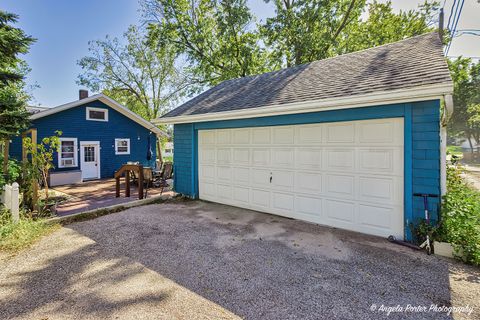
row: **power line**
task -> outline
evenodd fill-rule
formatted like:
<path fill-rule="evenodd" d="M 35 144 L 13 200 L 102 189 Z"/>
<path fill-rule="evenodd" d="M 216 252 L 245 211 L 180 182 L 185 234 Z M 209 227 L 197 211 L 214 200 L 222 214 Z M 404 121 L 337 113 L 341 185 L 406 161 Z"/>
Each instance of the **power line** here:
<path fill-rule="evenodd" d="M 455 7 L 457 3 L 457 0 L 454 0 L 454 1 L 451 8 L 449 17 L 447 25 L 447 29 L 451 29 L 450 27 L 452 16 L 454 16 L 454 8 L 457 8 L 458 10 L 458 7 Z M 455 17 L 456 15 L 456 9 L 455 11 Z"/>
<path fill-rule="evenodd" d="M 448 55 L 448 53 L 452 44 L 453 40 L 453 37 L 456 31 L 457 26 L 460 19 L 464 4 L 465 0 L 461 0 L 461 4 L 460 1 L 458 6 L 457 4 L 457 8 L 458 10 L 459 7 L 458 14 L 455 15 L 453 22 L 453 29 L 451 29 L 451 34 L 452 36 L 448 45 L 446 49 L 445 54 Z M 457 12 L 458 11 L 456 9 L 456 14 Z"/>

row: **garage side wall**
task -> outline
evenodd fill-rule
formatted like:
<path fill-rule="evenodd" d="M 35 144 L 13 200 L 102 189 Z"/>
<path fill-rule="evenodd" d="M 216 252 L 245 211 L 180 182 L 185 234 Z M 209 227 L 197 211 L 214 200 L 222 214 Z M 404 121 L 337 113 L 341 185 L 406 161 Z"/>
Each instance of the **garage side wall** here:
<path fill-rule="evenodd" d="M 174 126 L 174 152 L 175 190 L 180 193 L 193 198 L 198 198 L 197 155 L 197 142 L 198 130 L 206 130 L 211 129 L 286 125 L 371 119 L 382 118 L 404 117 L 405 129 L 404 135 L 405 139 L 404 150 L 405 180 L 404 184 L 405 204 L 405 231 L 406 239 L 412 239 L 409 224 L 418 222 L 424 215 L 422 198 L 413 197 L 413 193 L 426 193 L 440 195 L 440 100 L 383 106 L 349 109 L 302 114 L 276 116 L 247 119 L 203 122 L 192 124 L 180 124 Z M 438 199 L 431 199 L 429 203 L 432 221 L 438 220 Z"/>

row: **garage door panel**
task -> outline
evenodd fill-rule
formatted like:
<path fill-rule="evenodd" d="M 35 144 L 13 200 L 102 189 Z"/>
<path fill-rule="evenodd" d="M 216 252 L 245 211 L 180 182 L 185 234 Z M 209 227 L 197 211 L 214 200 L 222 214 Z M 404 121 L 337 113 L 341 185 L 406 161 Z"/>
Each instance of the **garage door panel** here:
<path fill-rule="evenodd" d="M 249 144 L 250 142 L 250 129 L 233 129 L 232 134 L 232 143 L 235 144 Z"/>
<path fill-rule="evenodd" d="M 288 193 L 272 192 L 272 206 L 274 210 L 278 210 L 283 213 L 288 212 L 288 213 L 292 213 L 294 209 L 294 197 L 292 194 Z"/>
<path fill-rule="evenodd" d="M 202 165 L 201 167 L 200 165 L 200 170 L 199 175 L 202 179 L 203 180 L 215 181 L 216 176 L 215 173 L 215 166 L 213 165 Z"/>
<path fill-rule="evenodd" d="M 296 139 L 298 144 L 303 145 L 301 144 L 312 145 L 319 145 L 322 143 L 323 133 L 322 133 L 324 126 L 320 125 L 301 125 L 297 127 L 296 134 Z"/>
<path fill-rule="evenodd" d="M 318 220 L 315 221 L 321 221 L 323 209 L 322 208 L 322 200 L 318 198 L 311 197 L 300 195 L 299 195 L 295 197 L 295 207 L 296 211 L 302 214 L 306 214 L 308 215 L 315 216 Z"/>
<path fill-rule="evenodd" d="M 218 130 L 216 133 L 216 143 L 219 144 L 223 144 L 230 145 L 231 143 L 231 131 L 229 130 Z"/>
<path fill-rule="evenodd" d="M 346 199 L 354 199 L 355 195 L 355 176 L 349 175 L 326 174 L 325 177 L 325 191 L 326 195 L 336 197 L 340 197 Z"/>
<path fill-rule="evenodd" d="M 293 168 L 294 166 L 294 149 L 292 148 L 274 148 L 273 150 L 272 148 L 271 165 L 274 167 L 280 167 Z"/>
<path fill-rule="evenodd" d="M 296 168 L 301 169 L 305 169 L 320 170 L 322 166 L 322 150 L 318 148 L 298 148 L 296 151 L 296 158 L 295 160 Z"/>
<path fill-rule="evenodd" d="M 217 177 L 218 181 L 225 182 L 231 182 L 232 173 L 232 169 L 231 167 L 219 166 L 217 168 Z"/>
<path fill-rule="evenodd" d="M 295 190 L 296 192 L 310 194 L 314 195 L 319 196 L 322 191 L 322 175 L 317 172 L 306 172 L 296 171 Z"/>
<path fill-rule="evenodd" d="M 391 220 L 394 210 L 393 208 L 387 208 L 375 206 L 370 206 L 362 204 L 358 206 L 358 222 L 365 226 L 386 229 L 390 229 L 391 225 Z"/>
<path fill-rule="evenodd" d="M 235 163 L 237 165 L 249 165 L 250 161 L 250 150 L 247 148 L 234 148 L 233 151 L 233 163 Z"/>
<path fill-rule="evenodd" d="M 395 123 L 391 121 L 387 120 L 386 121 L 370 122 L 358 123 L 357 126 L 358 139 L 360 144 L 391 144 L 395 142 Z"/>
<path fill-rule="evenodd" d="M 395 189 L 396 179 L 393 177 L 382 177 L 361 176 L 359 179 L 359 185 L 358 189 L 359 199 L 363 201 L 368 201 L 386 203 L 396 203 L 397 200 L 395 196 Z"/>
<path fill-rule="evenodd" d="M 206 145 L 214 145 L 215 143 L 215 136 L 216 132 L 214 131 L 211 131 L 203 133 L 201 139 L 200 138 L 200 143 L 205 146 Z"/>
<path fill-rule="evenodd" d="M 232 200 L 232 186 L 227 184 L 217 184 L 217 194 L 218 198 L 224 200 L 222 201 L 227 201 L 227 202 Z"/>
<path fill-rule="evenodd" d="M 295 130 L 296 129 L 292 126 L 284 127 L 286 126 L 283 126 L 279 127 L 275 127 L 272 129 L 273 143 L 276 144 L 282 144 L 280 145 L 289 144 L 293 144 L 295 135 L 294 136 Z"/>
<path fill-rule="evenodd" d="M 249 195 L 250 189 L 246 187 L 234 186 L 233 189 L 233 201 L 237 203 L 242 203 L 246 205 L 249 205 L 249 199 L 250 199 Z"/>
<path fill-rule="evenodd" d="M 256 149 L 252 149 L 251 154 L 252 152 L 252 165 L 255 166 L 261 166 L 265 167 L 270 165 L 270 149 L 268 148 L 254 148 Z"/>
<path fill-rule="evenodd" d="M 216 196 L 216 183 L 204 182 L 200 184 L 201 196 L 204 195 L 209 197 L 210 198 L 215 198 Z"/>
<path fill-rule="evenodd" d="M 339 171 L 343 172 L 348 171 L 354 171 L 355 165 L 355 150 L 351 149 L 325 149 L 326 158 L 326 162 L 325 171 Z"/>
<path fill-rule="evenodd" d="M 231 162 L 231 149 L 229 148 L 217 148 L 217 156 L 216 163 L 219 164 L 230 164 Z"/>
<path fill-rule="evenodd" d="M 252 186 L 261 187 L 266 187 L 271 188 L 270 178 L 271 176 L 271 171 L 267 169 L 261 169 L 253 168 L 252 171 Z"/>
<path fill-rule="evenodd" d="M 250 185 L 250 171 L 251 169 L 247 167 L 232 167 L 233 179 L 232 183 L 234 184 L 241 185 Z"/>
<path fill-rule="evenodd" d="M 269 128 L 255 128 L 253 129 L 252 130 L 252 144 L 270 144 L 271 142 L 271 129 Z"/>
<path fill-rule="evenodd" d="M 294 171 L 293 171 L 272 170 L 272 180 L 271 184 L 273 188 L 287 190 L 293 190 L 294 188 L 295 175 Z"/>
<path fill-rule="evenodd" d="M 342 123 L 334 123 L 326 124 L 327 138 L 327 144 L 349 143 L 353 143 L 355 140 L 355 124 L 352 122 L 344 122 Z"/>
<path fill-rule="evenodd" d="M 331 199 L 327 199 L 323 202 L 325 203 L 324 208 L 325 206 L 326 219 L 331 223 L 329 224 L 334 226 L 338 224 L 344 227 L 350 228 L 354 225 L 355 217 L 355 203 L 336 200 Z"/>
<path fill-rule="evenodd" d="M 258 210 L 350 230 L 382 236 L 394 235 L 402 240 L 404 227 L 403 202 L 403 119 L 378 119 L 374 120 L 298 125 L 210 130 L 199 130 L 199 194 L 202 199 Z"/>
<path fill-rule="evenodd" d="M 201 150 L 200 155 L 200 159 L 203 164 L 214 164 L 216 159 L 216 149 L 213 147 L 205 147 Z"/>
<path fill-rule="evenodd" d="M 269 191 L 267 191 L 259 189 L 252 189 L 251 192 L 251 203 L 253 206 L 262 208 L 266 210 L 270 209 L 270 200 L 271 196 Z"/>

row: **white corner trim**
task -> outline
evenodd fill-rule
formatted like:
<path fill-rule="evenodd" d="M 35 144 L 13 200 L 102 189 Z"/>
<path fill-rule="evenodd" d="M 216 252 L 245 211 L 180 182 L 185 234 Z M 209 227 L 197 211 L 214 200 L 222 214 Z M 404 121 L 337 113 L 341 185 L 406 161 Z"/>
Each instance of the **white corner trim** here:
<path fill-rule="evenodd" d="M 86 120 L 93 121 L 108 122 L 108 109 L 106 108 L 87 107 L 86 107 Z M 90 118 L 90 111 L 93 111 L 104 112 L 105 116 L 104 119 L 100 119 Z"/>
<path fill-rule="evenodd" d="M 153 132 L 157 135 L 166 136 L 168 137 L 168 135 L 157 127 L 156 125 L 144 119 L 124 106 L 112 99 L 103 94 L 96 94 L 84 99 L 79 100 L 69 103 L 52 108 L 50 108 L 44 111 L 31 115 L 29 119 L 33 120 L 45 117 L 55 113 L 70 109 L 90 102 L 98 100 L 104 103 L 108 106 L 122 114 L 141 125 L 147 129 Z"/>
<path fill-rule="evenodd" d="M 447 115 L 447 119 L 452 115 L 454 111 L 454 107 L 453 98 L 452 94 L 446 94 L 444 97 L 445 104 Z"/>
<path fill-rule="evenodd" d="M 223 120 L 228 120 L 271 116 L 332 110 L 354 108 L 401 103 L 441 99 L 446 95 L 453 93 L 453 86 L 450 82 L 442 84 L 423 86 L 407 89 L 403 89 L 370 93 L 368 94 L 317 100 L 278 105 L 274 105 L 262 107 L 230 111 L 172 117 L 159 118 L 152 121 L 157 124 L 175 124 Z"/>

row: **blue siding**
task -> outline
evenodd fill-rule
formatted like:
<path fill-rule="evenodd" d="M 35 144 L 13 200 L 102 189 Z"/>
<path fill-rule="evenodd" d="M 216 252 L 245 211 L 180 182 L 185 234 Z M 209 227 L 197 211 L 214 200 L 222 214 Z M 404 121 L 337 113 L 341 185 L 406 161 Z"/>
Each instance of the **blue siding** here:
<path fill-rule="evenodd" d="M 326 122 L 361 120 L 381 118 L 404 117 L 405 123 L 405 157 L 404 161 L 405 167 L 405 233 L 407 239 L 412 239 L 408 227 L 409 223 L 414 222 L 423 217 L 423 206 L 420 199 L 413 197 L 413 193 L 423 193 L 440 194 L 440 145 L 439 132 L 440 104 L 439 100 L 423 102 L 370 107 L 300 114 L 233 120 L 214 121 L 188 124 L 174 125 L 175 162 L 175 191 L 194 198 L 198 198 L 197 153 L 197 140 L 198 130 L 209 129 L 300 124 Z M 429 205 L 433 211 L 432 219 L 437 220 L 437 208 L 438 200 L 432 200 Z"/>
<path fill-rule="evenodd" d="M 73 168 L 58 168 L 57 155 L 54 156 L 54 171 L 80 170 L 80 145 L 81 141 L 100 141 L 100 150 L 101 178 L 113 177 L 115 171 L 119 169 L 121 165 L 129 161 L 138 161 L 147 166 L 154 166 L 155 163 L 156 137 L 153 132 L 151 135 L 149 130 L 120 113 L 99 101 L 94 101 L 87 104 L 76 107 L 41 118 L 33 121 L 32 128 L 38 129 L 38 142 L 45 137 L 54 135 L 56 130 L 62 131 L 61 138 L 77 138 L 77 146 L 78 166 Z M 108 122 L 94 121 L 86 120 L 86 107 L 95 107 L 108 109 Z M 130 138 L 130 155 L 115 155 L 115 151 L 114 142 L 116 138 Z M 12 141 L 11 150 L 11 156 L 20 159 L 21 157 L 21 138 L 17 138 Z M 147 139 L 150 133 L 153 156 L 152 160 L 147 162 L 146 158 L 147 152 Z"/>

